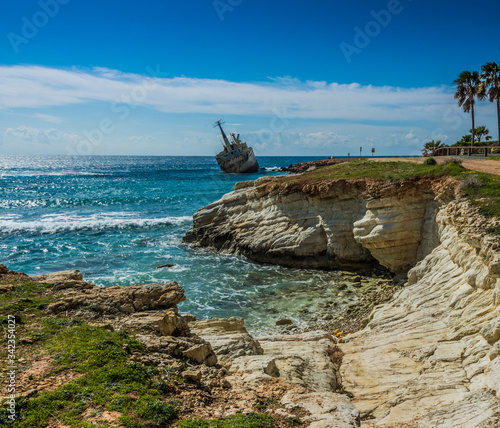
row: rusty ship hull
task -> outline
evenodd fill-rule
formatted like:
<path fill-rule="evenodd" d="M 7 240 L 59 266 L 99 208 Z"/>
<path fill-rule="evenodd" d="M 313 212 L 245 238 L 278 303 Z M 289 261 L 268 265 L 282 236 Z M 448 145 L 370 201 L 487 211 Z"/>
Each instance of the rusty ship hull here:
<path fill-rule="evenodd" d="M 231 134 L 231 142 L 227 137 L 222 128 L 220 120 L 214 125 L 219 127 L 222 135 L 224 149 L 216 155 L 216 161 L 223 172 L 228 173 L 252 173 L 257 172 L 260 168 L 257 160 L 252 148 L 240 140 L 239 135 Z"/>

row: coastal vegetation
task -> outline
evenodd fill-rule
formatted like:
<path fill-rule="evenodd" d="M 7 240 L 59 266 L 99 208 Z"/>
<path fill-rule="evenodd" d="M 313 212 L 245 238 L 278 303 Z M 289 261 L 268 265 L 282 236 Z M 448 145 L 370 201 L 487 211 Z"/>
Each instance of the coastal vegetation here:
<path fill-rule="evenodd" d="M 432 140 L 425 143 L 423 149 L 424 155 L 430 155 L 434 150 L 444 147 L 456 147 L 469 146 L 474 147 L 499 145 L 499 140 L 493 141 L 488 129 L 484 125 L 476 127 L 476 112 L 475 108 L 476 100 L 486 100 L 496 103 L 497 111 L 498 133 L 500 137 L 500 64 L 495 62 L 488 62 L 481 67 L 481 72 L 477 71 L 462 71 L 457 78 L 452 82 L 456 89 L 454 96 L 458 101 L 458 106 L 462 108 L 464 112 L 471 113 L 471 118 L 472 126 L 468 134 L 464 135 L 460 140 L 453 144 L 449 145 L 442 142 Z M 480 140 L 484 137 L 484 141 Z"/>
<path fill-rule="evenodd" d="M 464 112 L 471 113 L 472 127 L 472 141 L 474 141 L 475 131 L 475 101 L 480 91 L 480 87 L 481 83 L 479 74 L 476 70 L 472 72 L 468 71 L 463 71 L 453 83 L 456 87 L 456 92 L 454 96 L 458 101 L 458 105 L 463 108 Z"/>
<path fill-rule="evenodd" d="M 303 423 L 295 416 L 276 418 L 276 414 L 269 415 L 270 406 L 280 407 L 272 394 L 253 404 L 256 411 L 206 420 L 195 417 L 200 398 L 208 402 L 216 398 L 206 393 L 207 387 L 187 375 L 194 364 L 187 357 L 180 355 L 174 357 L 174 365 L 144 363 L 133 358 L 151 352 L 135 337 L 148 331 L 133 329 L 116 331 L 112 325 L 104 325 L 85 315 L 85 311 L 103 314 L 102 307 L 83 306 L 83 313 L 68 311 L 54 312 L 49 308 L 61 299 L 61 292 L 55 290 L 56 284 L 13 272 L 0 265 L 0 324 L 7 325 L 8 314 L 16 314 L 16 371 L 18 392 L 15 404 L 16 419 L 12 422 L 7 399 L 2 400 L 0 411 L 0 427 L 39 428 L 50 426 L 65 426 L 75 428 L 107 427 L 150 428 L 177 426 L 186 428 L 205 427 L 234 428 L 280 427 L 297 426 Z M 7 358 L 7 334 L 1 338 L 0 355 L 3 369 Z M 87 290 L 90 284 L 83 283 Z"/>

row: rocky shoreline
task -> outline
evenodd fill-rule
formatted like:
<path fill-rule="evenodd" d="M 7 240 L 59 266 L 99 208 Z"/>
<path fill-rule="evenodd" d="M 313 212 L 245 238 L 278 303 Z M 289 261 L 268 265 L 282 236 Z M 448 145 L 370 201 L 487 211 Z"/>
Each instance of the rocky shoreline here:
<path fill-rule="evenodd" d="M 339 345 L 343 355 L 340 374 L 343 389 L 349 393 L 366 426 L 395 426 L 406 423 L 426 427 L 492 427 L 500 425 L 500 402 L 497 397 L 500 380 L 500 363 L 498 348 L 500 344 L 500 299 L 499 238 L 487 232 L 496 228 L 499 219 L 486 219 L 462 196 L 460 183 L 450 178 L 423 177 L 389 182 L 361 178 L 329 180 L 321 179 L 310 180 L 303 176 L 297 179 L 284 177 L 237 183 L 232 192 L 194 214 L 194 225 L 184 239 L 189 244 L 245 256 L 256 261 L 295 267 L 326 269 L 363 269 L 384 266 L 406 283 L 389 302 L 375 307 L 363 329 L 345 337 Z"/>
<path fill-rule="evenodd" d="M 86 282 L 77 270 L 29 278 L 0 266 L 0 290 L 3 299 L 2 314 L 15 312 L 19 316 L 18 399 L 22 403 L 21 416 L 36 418 L 31 414 L 51 397 L 65 397 L 63 409 L 72 408 L 72 413 L 45 414 L 46 427 L 78 426 L 78 420 L 105 426 L 129 426 L 230 427 L 238 419 L 239 426 L 382 427 L 464 427 L 492 428 L 500 425 L 500 239 L 488 231 L 497 229 L 498 220 L 481 217 L 479 209 L 462 197 L 460 184 L 451 178 L 426 177 L 388 182 L 360 178 L 329 180 L 296 179 L 290 176 L 235 184 L 234 191 L 194 214 L 194 225 L 185 238 L 192 245 L 245 256 L 257 261 L 288 266 L 333 270 L 339 293 L 316 314 L 316 327 L 303 332 L 289 320 L 279 320 L 281 333 L 252 337 L 241 318 L 201 320 L 179 312 L 177 305 L 185 299 L 184 290 L 175 283 L 100 288 Z M 132 382 L 116 387 L 116 381 L 106 380 L 98 400 L 89 390 L 95 375 L 116 367 L 144 378 L 144 388 Z M 159 423 L 157 408 L 168 409 L 168 418 Z M 335 299 L 345 298 L 343 311 L 336 308 Z M 82 343 L 79 338 L 90 331 L 92 335 Z M 89 360 L 95 365 L 82 371 Z M 202 421 L 217 420 L 218 426 Z M 103 337 L 92 347 L 94 337 Z"/>
<path fill-rule="evenodd" d="M 85 325 L 100 331 L 128 334 L 139 344 L 134 348 L 124 343 L 121 348 L 127 353 L 127 363 L 164 370 L 158 380 L 167 383 L 167 393 L 157 399 L 177 403 L 180 423 L 184 420 L 184 427 L 197 426 L 192 418 L 210 419 L 259 414 L 269 417 L 275 427 L 293 426 L 296 422 L 302 426 L 321 427 L 359 427 L 359 413 L 346 395 L 337 393 L 339 386 L 339 368 L 335 356 L 339 340 L 328 332 L 319 330 L 296 334 L 253 337 L 245 330 L 243 318 L 200 320 L 190 314 L 180 314 L 176 306 L 185 299 L 184 291 L 177 283 L 157 284 L 143 284 L 126 287 L 118 286 L 102 288 L 86 282 L 79 271 L 68 271 L 34 277 L 9 271 L 2 264 L 0 271 L 0 293 L 18 312 L 18 345 L 17 400 L 40 400 L 53 391 L 63 390 L 83 377 L 77 369 L 61 370 L 49 345 L 41 326 L 48 322 L 61 326 L 58 336 Z M 90 400 L 80 416 L 82 421 L 113 426 L 133 426 L 121 419 L 126 412 L 109 411 L 109 406 L 97 406 Z M 52 427 L 68 426 L 49 416 L 46 423 Z M 28 298 L 19 296 L 37 286 L 39 291 Z M 30 416 L 29 407 L 23 409 L 18 416 L 21 420 Z M 44 302 L 31 311 L 32 303 Z"/>

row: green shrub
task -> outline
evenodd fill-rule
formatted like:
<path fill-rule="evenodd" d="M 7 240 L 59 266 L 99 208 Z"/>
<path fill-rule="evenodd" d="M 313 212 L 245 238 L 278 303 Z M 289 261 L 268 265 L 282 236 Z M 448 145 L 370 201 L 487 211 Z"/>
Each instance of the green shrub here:
<path fill-rule="evenodd" d="M 176 408 L 172 405 L 163 401 L 146 396 L 138 400 L 136 407 L 136 411 L 139 417 L 141 417 L 144 421 L 145 426 L 156 428 L 166 425 L 177 418 L 178 412 Z"/>
<path fill-rule="evenodd" d="M 182 421 L 179 423 L 178 428 L 256 428 L 272 428 L 274 425 L 271 417 L 267 415 L 250 413 L 251 414 L 238 414 L 227 418 L 205 421 L 198 418 L 193 418 Z"/>
<path fill-rule="evenodd" d="M 304 422 L 300 419 L 294 416 L 291 416 L 286 418 L 286 423 L 291 426 L 299 426 L 304 424 Z"/>
<path fill-rule="evenodd" d="M 432 166 L 437 165 L 437 161 L 432 157 L 430 157 L 426 159 L 423 163 L 425 165 L 430 165 Z"/>

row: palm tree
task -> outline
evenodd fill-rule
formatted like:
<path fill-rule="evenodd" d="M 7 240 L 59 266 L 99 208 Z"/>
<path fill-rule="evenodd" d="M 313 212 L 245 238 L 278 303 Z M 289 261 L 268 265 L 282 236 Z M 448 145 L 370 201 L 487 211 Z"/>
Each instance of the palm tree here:
<path fill-rule="evenodd" d="M 436 150 L 442 147 L 443 147 L 447 146 L 439 140 L 437 141 L 432 140 L 426 143 L 425 144 L 423 149 L 422 149 L 424 156 L 428 156 L 428 155 L 433 153 Z"/>
<path fill-rule="evenodd" d="M 488 97 L 490 102 L 496 101 L 497 105 L 497 117 L 498 123 L 499 141 L 500 139 L 500 64 L 493 62 L 489 62 L 482 66 L 482 72 L 481 77 L 483 81 L 478 95 L 480 99 L 484 99 Z"/>
<path fill-rule="evenodd" d="M 458 99 L 458 106 L 463 108 L 465 113 L 471 112 L 472 120 L 472 136 L 471 147 L 474 147 L 475 135 L 475 120 L 474 109 L 475 99 L 478 94 L 481 84 L 479 74 L 476 70 L 472 72 L 468 71 L 462 71 L 457 79 L 452 82 L 456 87 L 456 92 L 453 98 Z"/>
<path fill-rule="evenodd" d="M 488 129 L 484 126 L 478 126 L 480 127 L 476 127 L 474 132 L 477 138 L 477 142 L 479 143 L 481 142 L 481 138 L 484 136 L 486 141 L 491 140 L 491 138 L 493 137 L 489 136 L 489 129 Z M 470 131 L 472 134 L 472 129 Z"/>

